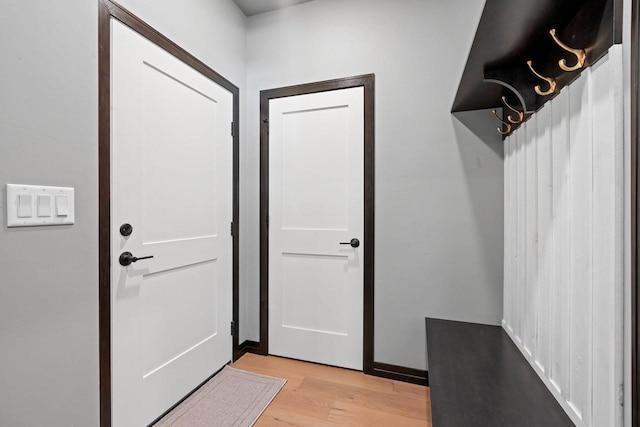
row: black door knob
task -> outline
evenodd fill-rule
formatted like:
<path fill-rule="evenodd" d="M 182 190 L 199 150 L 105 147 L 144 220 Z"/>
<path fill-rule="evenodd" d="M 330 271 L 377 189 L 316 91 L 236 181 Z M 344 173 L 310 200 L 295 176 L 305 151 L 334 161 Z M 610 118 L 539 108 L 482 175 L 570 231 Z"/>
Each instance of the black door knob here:
<path fill-rule="evenodd" d="M 131 224 L 125 223 L 126 224 L 122 224 L 120 228 L 120 233 L 121 235 L 126 237 L 131 235 L 133 231 L 133 228 Z"/>
<path fill-rule="evenodd" d="M 340 242 L 340 245 L 349 245 L 354 248 L 358 248 L 360 245 L 360 241 L 356 238 L 354 238 L 349 241 L 351 242 Z"/>
<path fill-rule="evenodd" d="M 133 256 L 132 252 L 125 252 L 120 255 L 119 260 L 120 265 L 125 266 L 129 266 L 129 265 L 138 261 L 141 260 L 153 258 L 153 256 L 139 257 L 140 258 Z"/>

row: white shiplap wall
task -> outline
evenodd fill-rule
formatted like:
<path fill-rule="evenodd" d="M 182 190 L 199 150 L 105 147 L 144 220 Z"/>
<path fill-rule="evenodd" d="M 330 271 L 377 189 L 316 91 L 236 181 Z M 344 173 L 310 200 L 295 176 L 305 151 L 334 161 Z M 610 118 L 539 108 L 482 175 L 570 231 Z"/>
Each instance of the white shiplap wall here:
<path fill-rule="evenodd" d="M 505 223 L 504 302 L 503 327 L 578 427 L 622 426 L 621 390 L 622 380 L 623 179 L 622 46 L 614 46 L 598 63 L 583 71 L 580 77 L 529 119 L 505 141 L 504 195 Z"/>

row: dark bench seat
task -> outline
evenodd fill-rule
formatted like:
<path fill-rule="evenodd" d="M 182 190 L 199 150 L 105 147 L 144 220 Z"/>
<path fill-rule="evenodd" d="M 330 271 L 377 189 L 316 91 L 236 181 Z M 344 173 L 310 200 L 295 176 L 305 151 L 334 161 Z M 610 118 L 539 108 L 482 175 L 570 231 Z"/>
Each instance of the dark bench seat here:
<path fill-rule="evenodd" d="M 501 327 L 427 318 L 426 322 L 429 374 L 433 427 L 537 427 L 574 426 L 572 422 L 515 345 Z"/>

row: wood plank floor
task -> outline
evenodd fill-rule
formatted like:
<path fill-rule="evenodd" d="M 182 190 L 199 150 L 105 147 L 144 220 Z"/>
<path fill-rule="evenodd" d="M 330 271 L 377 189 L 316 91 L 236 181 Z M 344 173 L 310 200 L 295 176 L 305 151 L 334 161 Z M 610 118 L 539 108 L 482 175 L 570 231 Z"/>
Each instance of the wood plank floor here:
<path fill-rule="evenodd" d="M 287 383 L 256 423 L 256 427 L 277 426 L 347 426 L 394 427 L 431 426 L 429 388 L 397 381 L 365 375 L 359 372 L 276 357 L 246 354 L 231 366 L 239 369 L 286 379 Z"/>

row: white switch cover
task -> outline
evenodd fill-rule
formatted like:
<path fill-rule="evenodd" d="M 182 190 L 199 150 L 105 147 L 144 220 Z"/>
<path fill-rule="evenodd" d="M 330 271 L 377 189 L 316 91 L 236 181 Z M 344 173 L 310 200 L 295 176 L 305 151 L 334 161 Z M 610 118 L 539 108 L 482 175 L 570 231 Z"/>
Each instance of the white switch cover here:
<path fill-rule="evenodd" d="M 56 216 L 61 217 L 65 217 L 69 215 L 68 202 L 68 197 L 66 196 L 56 196 Z"/>
<path fill-rule="evenodd" d="M 28 194 L 18 194 L 17 213 L 17 218 L 31 218 L 33 215 L 33 199 L 32 195 Z"/>
<path fill-rule="evenodd" d="M 38 195 L 37 202 L 37 213 L 38 217 L 51 217 L 51 196 L 47 195 Z"/>
<path fill-rule="evenodd" d="M 26 185 L 7 184 L 6 199 L 7 227 L 43 226 L 56 225 L 67 225 L 75 223 L 74 200 L 74 188 Z M 62 196 L 61 203 L 54 208 L 53 204 Z M 60 211 L 64 215 L 58 215 Z"/>

